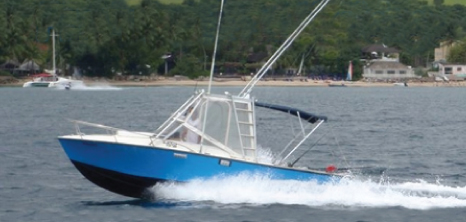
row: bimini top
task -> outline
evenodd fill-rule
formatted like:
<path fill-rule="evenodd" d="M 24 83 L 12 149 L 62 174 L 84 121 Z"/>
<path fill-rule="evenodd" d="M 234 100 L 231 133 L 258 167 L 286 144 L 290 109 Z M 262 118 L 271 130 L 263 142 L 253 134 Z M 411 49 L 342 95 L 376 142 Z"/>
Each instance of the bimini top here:
<path fill-rule="evenodd" d="M 271 109 L 288 113 L 295 116 L 300 117 L 300 118 L 305 120 L 308 122 L 313 124 L 320 120 L 322 120 L 326 121 L 328 117 L 324 116 L 319 116 L 303 111 L 298 109 L 285 106 L 270 104 L 265 103 L 255 102 L 255 106 L 262 107 Z"/>

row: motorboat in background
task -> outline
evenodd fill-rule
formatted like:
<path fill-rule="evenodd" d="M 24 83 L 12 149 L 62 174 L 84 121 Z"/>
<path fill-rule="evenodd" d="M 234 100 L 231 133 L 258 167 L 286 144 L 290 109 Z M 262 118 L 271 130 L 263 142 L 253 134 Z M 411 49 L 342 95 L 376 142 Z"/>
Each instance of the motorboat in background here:
<path fill-rule="evenodd" d="M 326 121 L 326 117 L 315 115 L 295 108 L 258 102 L 251 94 L 253 88 L 271 66 L 330 0 L 323 0 L 254 76 L 241 92 L 235 95 L 229 93 L 219 94 L 211 93 L 213 66 L 207 91 L 199 89 L 154 132 L 142 132 L 125 130 L 103 125 L 74 120 L 76 134 L 59 136 L 58 140 L 69 158 L 82 175 L 95 184 L 114 193 L 135 198 L 145 198 L 149 189 L 157 183 L 166 182 L 187 182 L 197 179 L 208 179 L 220 176 L 234 176 L 246 173 L 266 175 L 271 179 L 286 180 L 307 180 L 324 183 L 337 181 L 348 174 L 336 171 L 334 167 L 318 170 L 300 167 L 295 165 L 300 158 L 293 158 L 296 150 Z M 275 158 L 265 162 L 259 158 L 256 127 L 256 111 L 258 107 L 290 115 L 299 122 L 299 130 L 295 131 L 290 141 Z M 220 10 L 219 20 L 212 63 L 215 64 L 215 54 L 222 11 Z M 85 134 L 83 129 L 99 130 L 103 133 Z"/>
<path fill-rule="evenodd" d="M 347 85 L 343 82 L 339 83 L 329 83 L 328 86 L 331 87 L 347 87 Z"/>
<path fill-rule="evenodd" d="M 45 87 L 58 88 L 69 89 L 73 86 L 78 85 L 83 85 L 83 81 L 60 77 L 57 74 L 55 56 L 55 39 L 56 35 L 54 30 L 52 30 L 52 34 L 53 56 L 52 61 L 53 59 L 53 66 L 52 70 L 45 70 L 45 73 L 38 74 L 34 75 L 31 76 L 32 80 L 27 82 L 23 84 L 23 87 Z"/>
<path fill-rule="evenodd" d="M 394 86 L 408 87 L 408 83 L 406 82 L 396 82 L 398 83 L 394 83 Z"/>

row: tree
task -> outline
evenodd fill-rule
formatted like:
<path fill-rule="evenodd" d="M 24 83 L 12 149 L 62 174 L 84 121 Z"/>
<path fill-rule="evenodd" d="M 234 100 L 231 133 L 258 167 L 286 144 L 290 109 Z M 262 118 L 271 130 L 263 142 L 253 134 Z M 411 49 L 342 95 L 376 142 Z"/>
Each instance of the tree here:
<path fill-rule="evenodd" d="M 170 74 L 175 75 L 182 75 L 187 76 L 191 79 L 195 79 L 201 76 L 208 76 L 209 72 L 203 69 L 202 64 L 201 66 L 202 63 L 198 58 L 190 54 L 185 54 L 183 60 L 177 62 L 176 67 L 170 71 Z"/>
<path fill-rule="evenodd" d="M 433 0 L 434 5 L 438 7 L 444 4 L 444 0 Z"/>
<path fill-rule="evenodd" d="M 466 64 L 466 38 L 465 38 L 458 44 L 452 47 L 447 57 L 448 62 L 452 63 L 465 64 Z"/>

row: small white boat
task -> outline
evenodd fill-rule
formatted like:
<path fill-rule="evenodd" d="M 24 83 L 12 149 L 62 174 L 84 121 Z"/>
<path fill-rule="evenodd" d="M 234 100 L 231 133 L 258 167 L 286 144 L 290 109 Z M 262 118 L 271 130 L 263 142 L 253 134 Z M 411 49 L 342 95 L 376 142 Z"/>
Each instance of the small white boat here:
<path fill-rule="evenodd" d="M 54 30 L 52 32 L 53 58 L 53 69 L 51 70 L 45 70 L 45 73 L 37 74 L 32 76 L 32 80 L 27 82 L 23 84 L 23 87 L 43 87 L 58 88 L 69 89 L 73 86 L 80 84 L 81 86 L 83 83 L 83 81 L 70 79 L 62 77 L 59 77 L 56 73 L 55 50 L 55 38 L 56 36 Z"/>
<path fill-rule="evenodd" d="M 72 86 L 81 85 L 83 84 L 83 82 L 79 80 L 74 80 L 56 76 L 58 75 L 54 75 L 47 73 L 40 73 L 42 74 L 37 74 L 32 76 L 33 79 L 23 84 L 23 87 L 45 87 L 56 88 L 71 89 Z"/>
<path fill-rule="evenodd" d="M 393 84 L 395 85 L 394 86 L 408 87 L 408 86 L 407 82 L 401 82 L 403 83 L 398 82 Z"/>
<path fill-rule="evenodd" d="M 346 87 L 348 86 L 344 83 L 329 83 L 328 86 L 331 87 Z"/>

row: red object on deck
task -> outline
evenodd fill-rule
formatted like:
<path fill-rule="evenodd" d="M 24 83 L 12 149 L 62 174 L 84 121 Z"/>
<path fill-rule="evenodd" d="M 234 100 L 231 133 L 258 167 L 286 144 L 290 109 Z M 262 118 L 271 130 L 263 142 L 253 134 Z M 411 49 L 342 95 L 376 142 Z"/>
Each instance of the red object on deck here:
<path fill-rule="evenodd" d="M 30 77 L 34 78 L 39 77 L 50 77 L 53 75 L 46 73 L 42 73 L 38 74 L 32 75 Z"/>
<path fill-rule="evenodd" d="M 326 172 L 334 172 L 338 169 L 333 165 L 329 165 L 328 167 L 327 165 Z"/>

